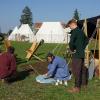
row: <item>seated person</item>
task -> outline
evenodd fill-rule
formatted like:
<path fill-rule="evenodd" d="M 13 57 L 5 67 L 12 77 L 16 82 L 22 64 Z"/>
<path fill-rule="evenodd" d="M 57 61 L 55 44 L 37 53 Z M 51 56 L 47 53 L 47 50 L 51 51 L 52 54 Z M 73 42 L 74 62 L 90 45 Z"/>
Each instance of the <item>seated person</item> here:
<path fill-rule="evenodd" d="M 15 57 L 13 53 L 14 53 L 14 48 L 13 47 L 9 47 L 7 51 L 7 52 L 4 53 L 0 52 L 0 79 L 5 79 L 3 80 L 8 81 L 6 80 L 13 76 L 16 72 L 16 61 Z"/>
<path fill-rule="evenodd" d="M 55 56 L 52 53 L 48 53 L 48 55 L 47 55 L 47 60 L 48 60 L 49 64 L 48 64 L 48 72 L 45 75 L 42 76 L 39 76 L 39 78 L 37 77 L 37 80 L 38 82 L 43 83 L 43 82 L 45 83 L 45 82 L 49 81 L 50 82 L 50 80 L 53 82 L 57 83 L 55 85 L 58 85 L 59 83 L 62 84 L 62 81 L 64 81 L 64 84 L 67 85 L 67 80 L 70 80 L 71 79 L 70 73 L 69 73 L 68 65 L 67 65 L 66 60 L 60 57 L 57 56 Z M 51 78 L 54 78 L 51 80 Z M 50 80 L 49 79 L 50 78 Z M 40 80 L 39 80 L 40 79 Z"/>

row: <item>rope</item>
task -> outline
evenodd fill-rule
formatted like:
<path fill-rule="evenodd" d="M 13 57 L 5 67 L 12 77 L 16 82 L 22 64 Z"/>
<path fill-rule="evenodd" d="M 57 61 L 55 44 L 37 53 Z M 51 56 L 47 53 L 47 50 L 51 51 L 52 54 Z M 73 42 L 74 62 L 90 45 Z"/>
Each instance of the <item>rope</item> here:
<path fill-rule="evenodd" d="M 55 51 L 59 46 L 61 44 L 57 44 L 56 46 L 52 51 L 52 53 L 55 53 Z"/>
<path fill-rule="evenodd" d="M 96 39 L 94 50 L 94 56 L 96 51 L 97 41 L 98 33 L 97 32 Z"/>
<path fill-rule="evenodd" d="M 58 51 L 57 52 L 56 55 L 58 55 L 62 47 L 64 44 L 60 44 L 59 42 L 54 49 L 52 50 L 52 52 L 54 54 L 55 52 L 58 49 Z M 63 42 L 65 42 L 65 36 Z M 65 35 L 66 36 L 66 35 Z M 61 45 L 61 46 L 60 46 Z"/>
<path fill-rule="evenodd" d="M 97 29 L 96 27 L 92 35 L 89 40 L 89 44 L 93 39 L 93 38 L 95 35 L 97 31 Z"/>
<path fill-rule="evenodd" d="M 58 55 L 63 45 L 62 43 L 60 47 L 59 47 L 57 52 L 56 55 Z"/>
<path fill-rule="evenodd" d="M 64 44 L 57 44 L 56 46 L 52 51 L 52 53 L 58 55 L 63 45 Z M 57 53 L 54 52 L 57 50 Z"/>
<path fill-rule="evenodd" d="M 41 75 L 40 74 L 32 65 L 29 65 L 30 69 L 31 67 L 37 75 Z"/>

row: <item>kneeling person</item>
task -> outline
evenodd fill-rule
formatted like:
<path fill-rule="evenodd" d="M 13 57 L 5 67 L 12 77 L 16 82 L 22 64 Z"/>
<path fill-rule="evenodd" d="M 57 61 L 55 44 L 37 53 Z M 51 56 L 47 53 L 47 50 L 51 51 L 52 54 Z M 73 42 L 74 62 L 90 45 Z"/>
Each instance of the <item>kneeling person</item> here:
<path fill-rule="evenodd" d="M 50 52 L 47 56 L 47 59 L 49 63 L 48 66 L 48 72 L 44 75 L 45 79 L 53 78 L 55 81 L 56 85 L 61 84 L 62 84 L 63 81 L 66 86 L 67 84 L 67 80 L 70 80 L 71 76 L 70 78 L 70 75 L 68 67 L 66 60 L 60 57 L 56 56 L 55 56 L 51 53 Z"/>

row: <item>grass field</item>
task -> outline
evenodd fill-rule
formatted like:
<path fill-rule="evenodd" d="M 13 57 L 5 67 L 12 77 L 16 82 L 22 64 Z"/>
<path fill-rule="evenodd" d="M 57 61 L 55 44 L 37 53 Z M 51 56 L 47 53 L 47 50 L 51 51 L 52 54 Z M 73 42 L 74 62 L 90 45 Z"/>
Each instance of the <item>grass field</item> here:
<path fill-rule="evenodd" d="M 94 80 L 89 81 L 89 84 L 87 90 L 83 90 L 80 93 L 76 94 L 71 94 L 67 92 L 68 88 L 72 87 L 74 84 L 74 80 L 72 80 L 69 82 L 67 87 L 63 86 L 58 86 L 42 84 L 36 83 L 35 78 L 38 75 L 34 73 L 30 73 L 32 74 L 22 74 L 22 79 L 14 82 L 10 85 L 0 82 L 0 100 L 100 100 L 100 80 L 97 78 L 92 79 Z M 17 60 L 17 67 L 18 71 L 23 71 L 24 69 L 24 67 L 21 67 L 28 64 L 34 64 L 39 61 L 35 60 L 37 59 L 32 58 L 30 61 L 26 62 L 25 55 L 26 57 L 26 50 L 32 45 L 28 43 L 14 42 L 11 44 L 16 48 Z M 36 53 L 39 57 L 44 58 L 45 58 L 46 55 L 48 51 L 52 51 L 56 46 L 56 44 L 43 44 L 38 50 Z M 56 50 L 55 54 L 62 56 L 64 55 L 65 49 L 66 51 L 65 45 L 60 45 L 61 48 Z M 59 51 L 61 52 L 58 52 Z"/>

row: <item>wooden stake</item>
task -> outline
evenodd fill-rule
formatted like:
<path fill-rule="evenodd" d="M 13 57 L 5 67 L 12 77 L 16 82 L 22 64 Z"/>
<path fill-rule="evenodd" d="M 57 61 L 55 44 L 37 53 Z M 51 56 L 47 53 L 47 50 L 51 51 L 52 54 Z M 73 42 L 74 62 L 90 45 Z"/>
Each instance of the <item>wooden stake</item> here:
<path fill-rule="evenodd" d="M 89 65 L 89 52 L 90 54 L 89 50 L 88 45 L 87 45 L 85 53 L 86 53 L 86 62 L 87 68 Z M 85 18 L 83 26 L 85 27 L 83 29 L 85 30 L 83 30 L 86 35 L 87 36 L 88 36 L 87 33 L 87 20 Z"/>
<path fill-rule="evenodd" d="M 99 47 L 98 45 L 99 49 L 99 80 L 100 78 L 100 28 L 98 29 L 99 41 Z"/>
<path fill-rule="evenodd" d="M 99 44 L 98 42 L 99 54 L 99 80 L 100 78 L 100 19 L 97 19 L 97 26 L 96 24 L 98 36 L 98 40 Z"/>
<path fill-rule="evenodd" d="M 7 52 L 7 50 L 11 45 L 11 41 L 6 38 L 4 41 L 4 43 L 6 50 Z"/>

